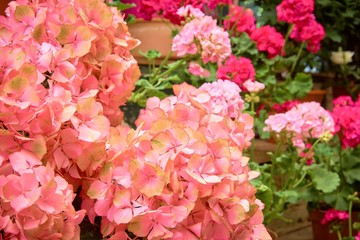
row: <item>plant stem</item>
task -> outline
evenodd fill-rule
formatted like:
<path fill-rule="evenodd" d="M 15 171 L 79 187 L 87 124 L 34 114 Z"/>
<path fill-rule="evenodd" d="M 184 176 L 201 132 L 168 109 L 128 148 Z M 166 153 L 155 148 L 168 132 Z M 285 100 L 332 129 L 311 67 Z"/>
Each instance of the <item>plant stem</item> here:
<path fill-rule="evenodd" d="M 288 41 L 290 35 L 294 27 L 294 24 L 291 24 L 289 27 L 285 37 L 284 44 L 281 50 L 281 54 L 284 54 L 285 47 Z"/>
<path fill-rule="evenodd" d="M 154 79 L 159 79 L 165 76 L 174 71 L 178 68 L 185 62 L 189 59 L 187 58 L 183 58 L 177 62 L 174 66 L 168 69 L 162 73 L 157 76 L 158 77 Z"/>
<path fill-rule="evenodd" d="M 300 48 L 298 52 L 295 60 L 292 65 L 290 72 L 290 73 L 287 75 L 291 77 L 293 72 L 294 71 L 298 61 L 300 57 L 305 44 L 305 42 L 302 42 Z"/>
<path fill-rule="evenodd" d="M 338 239 L 338 240 L 342 240 L 342 238 L 340 230 L 336 230 L 337 235 Z"/>
<path fill-rule="evenodd" d="M 349 204 L 348 214 L 349 216 L 348 221 L 349 235 L 347 236 L 352 237 L 352 214 L 353 200 L 350 199 Z"/>

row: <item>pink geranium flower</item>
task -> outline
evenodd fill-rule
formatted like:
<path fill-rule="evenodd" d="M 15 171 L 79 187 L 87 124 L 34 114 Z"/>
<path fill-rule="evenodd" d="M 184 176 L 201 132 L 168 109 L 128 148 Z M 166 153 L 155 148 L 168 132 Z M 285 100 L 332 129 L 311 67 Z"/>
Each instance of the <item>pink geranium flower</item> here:
<path fill-rule="evenodd" d="M 245 81 L 243 85 L 245 89 L 247 89 L 248 92 L 253 93 L 257 93 L 265 88 L 265 85 L 262 83 L 256 81 L 248 80 L 246 81 Z"/>
<path fill-rule="evenodd" d="M 359 118 L 360 110 L 360 100 L 353 101 L 350 96 L 342 96 L 337 98 L 333 101 L 334 107 L 332 111 L 332 116 L 335 122 L 335 132 L 340 134 L 342 145 L 343 148 L 350 147 L 357 147 L 360 143 L 360 122 Z"/>
<path fill-rule="evenodd" d="M 279 21 L 283 21 L 289 23 L 296 23 L 300 21 L 302 21 L 310 15 L 314 10 L 314 0 L 284 0 L 276 7 L 277 17 Z"/>
<path fill-rule="evenodd" d="M 280 113 L 269 116 L 265 121 L 266 126 L 265 130 L 270 131 L 276 134 L 283 132 L 290 138 L 293 145 L 297 147 L 301 151 L 303 151 L 307 142 L 309 138 L 317 138 L 321 137 L 324 133 L 333 133 L 335 129 L 334 127 L 335 125 L 330 113 L 320 106 L 320 104 L 315 102 L 307 102 L 298 104 L 285 113 Z"/>
<path fill-rule="evenodd" d="M 296 23 L 290 35 L 290 38 L 294 39 L 295 41 L 302 42 L 306 41 L 307 43 L 307 49 L 311 52 L 316 53 L 320 48 L 320 43 L 325 37 L 325 33 L 324 29 L 321 24 L 320 24 L 316 21 L 315 16 L 312 14 L 306 18 L 302 21 Z"/>
<path fill-rule="evenodd" d="M 327 210 L 322 220 L 321 219 L 321 224 L 325 224 L 330 223 L 336 220 L 338 220 L 343 221 L 348 219 L 349 217 L 348 213 L 346 211 L 342 211 L 334 209 L 331 209 Z"/>
<path fill-rule="evenodd" d="M 271 58 L 275 57 L 277 55 L 283 55 L 283 54 L 282 50 L 285 43 L 285 41 L 282 35 L 273 27 L 267 25 L 256 29 L 252 32 L 250 36 L 251 38 L 256 44 L 259 51 L 266 52 L 268 53 L 268 57 Z"/>
<path fill-rule="evenodd" d="M 255 77 L 255 70 L 250 59 L 243 57 L 241 57 L 237 58 L 236 56 L 232 55 L 225 61 L 224 65 L 219 66 L 217 73 L 217 78 L 220 79 L 226 80 L 230 80 L 236 83 L 242 90 L 246 89 L 243 85 L 245 81 L 249 80 L 254 81 Z"/>
<path fill-rule="evenodd" d="M 174 37 L 173 41 L 172 50 L 176 52 L 177 56 L 182 57 L 189 54 L 190 55 L 200 54 L 202 62 L 205 63 L 211 62 L 220 64 L 230 55 L 231 51 L 230 40 L 227 32 L 223 29 L 216 25 L 216 20 L 215 20 L 209 16 L 202 17 L 196 17 L 186 23 L 180 33 Z M 198 12 L 196 16 L 200 16 Z"/>
<path fill-rule="evenodd" d="M 229 9 L 229 13 L 224 21 L 224 28 L 231 32 L 235 35 L 238 33 L 246 32 L 250 35 L 255 28 L 256 28 L 255 23 L 256 19 L 255 19 L 253 11 L 251 9 L 247 8 L 246 9 L 240 6 L 231 4 Z"/>
<path fill-rule="evenodd" d="M 210 76 L 210 72 L 206 69 L 205 69 L 200 65 L 198 63 L 192 62 L 189 65 L 188 70 L 190 73 L 196 76 L 205 77 L 205 78 Z"/>

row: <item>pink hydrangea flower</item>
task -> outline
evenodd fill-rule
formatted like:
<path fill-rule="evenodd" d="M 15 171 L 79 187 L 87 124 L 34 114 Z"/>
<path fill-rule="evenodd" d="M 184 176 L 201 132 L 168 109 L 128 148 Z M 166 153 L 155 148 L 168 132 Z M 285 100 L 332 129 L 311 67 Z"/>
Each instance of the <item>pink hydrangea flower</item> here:
<path fill-rule="evenodd" d="M 277 15 L 278 21 L 283 21 L 289 23 L 296 23 L 303 20 L 308 17 L 309 13 L 311 15 L 314 10 L 314 0 L 283 0 L 276 8 Z"/>
<path fill-rule="evenodd" d="M 172 50 L 180 57 L 183 57 L 188 54 L 193 55 L 199 53 L 201 56 L 201 60 L 205 63 L 211 62 L 213 63 L 217 62 L 219 64 L 225 60 L 231 53 L 230 39 L 227 32 L 223 29 L 216 25 L 216 21 L 209 16 L 205 16 L 203 17 L 195 18 L 186 23 L 183 28 L 178 35 L 177 34 L 173 40 Z"/>
<path fill-rule="evenodd" d="M 219 80 L 212 83 L 206 83 L 202 85 L 199 89 L 204 90 L 210 94 L 211 100 L 214 105 L 213 109 L 216 111 L 220 110 L 223 111 L 222 115 L 226 115 L 226 114 L 232 118 L 238 118 L 241 114 L 242 109 L 243 111 L 243 101 L 239 94 L 241 91 L 239 87 L 231 81 L 223 80 Z"/>
<path fill-rule="evenodd" d="M 256 81 L 248 80 L 246 81 L 245 81 L 243 85 L 245 89 L 247 89 L 248 92 L 253 93 L 257 93 L 265 88 L 265 85 L 262 83 Z"/>
<path fill-rule="evenodd" d="M 342 211 L 334 209 L 331 209 L 327 210 L 322 220 L 321 219 L 321 224 L 327 224 L 337 220 L 343 221 L 348 219 L 349 217 L 348 213 L 346 211 Z"/>
<path fill-rule="evenodd" d="M 325 33 L 324 29 L 321 24 L 320 24 L 316 21 L 315 16 L 312 14 L 306 18 L 302 21 L 296 23 L 290 35 L 290 38 L 294 39 L 295 41 L 302 42 L 307 41 L 307 49 L 311 52 L 315 53 L 319 51 L 320 49 L 320 43 L 325 37 Z"/>
<path fill-rule="evenodd" d="M 285 41 L 282 35 L 278 32 L 277 32 L 275 28 L 268 25 L 255 29 L 250 36 L 253 41 L 256 42 L 257 47 L 259 51 L 263 52 L 267 52 L 269 58 L 275 57 L 277 55 L 283 55 L 282 50 L 285 43 Z"/>
<path fill-rule="evenodd" d="M 224 28 L 228 30 L 229 31 L 236 31 L 232 33 L 235 35 L 238 33 L 247 32 L 250 36 L 252 32 L 256 27 L 255 23 L 256 19 L 255 19 L 253 11 L 251 9 L 247 8 L 246 9 L 240 6 L 231 4 L 229 9 L 229 13 L 224 21 Z"/>
<path fill-rule="evenodd" d="M 249 80 L 254 81 L 255 77 L 255 70 L 250 59 L 243 57 L 241 57 L 237 58 L 236 56 L 232 55 L 225 61 L 224 65 L 219 66 L 217 73 L 217 78 L 220 79 L 226 80 L 230 80 L 236 83 L 242 90 L 246 90 L 246 89 L 243 85 L 245 81 Z"/>
<path fill-rule="evenodd" d="M 272 132 L 276 135 L 284 131 L 291 140 L 292 144 L 298 148 L 301 152 L 305 149 L 305 145 L 310 138 L 319 138 L 324 134 L 328 132 L 333 133 L 335 129 L 335 124 L 333 119 L 328 111 L 321 107 L 320 103 L 314 102 L 305 102 L 297 105 L 288 111 L 284 113 L 282 113 L 271 115 L 265 121 L 266 126 L 264 130 Z"/>
<path fill-rule="evenodd" d="M 210 76 L 210 72 L 206 69 L 205 69 L 200 65 L 198 63 L 192 62 L 189 65 L 188 70 L 190 73 L 196 76 L 205 77 L 205 78 Z"/>
<path fill-rule="evenodd" d="M 124 235 L 126 230 L 139 237 L 146 237 L 150 239 L 168 238 L 189 239 L 193 238 L 202 239 L 229 237 L 240 238 L 246 235 L 249 239 L 261 236 L 270 238 L 263 224 L 262 204 L 255 196 L 255 189 L 248 181 L 258 175 L 249 169 L 247 157 L 242 156 L 243 149 L 248 148 L 253 137 L 253 120 L 250 115 L 242 113 L 243 103 L 239 94 L 240 90 L 233 82 L 220 80 L 213 83 L 207 83 L 199 89 L 185 83 L 173 86 L 174 95 L 161 100 L 156 97 L 148 99 L 146 109 L 142 110 L 136 122 L 137 130 L 130 130 L 119 127 L 114 139 L 124 134 L 128 137 L 112 150 L 115 154 L 112 162 L 102 170 L 101 178 L 91 180 L 86 191 L 88 197 L 85 209 L 89 212 L 93 212 L 92 221 L 96 215 L 102 216 L 102 235 L 111 237 Z M 222 222 L 227 221 L 226 227 Z"/>
<path fill-rule="evenodd" d="M 65 1 L 31 1 L 23 0 L 10 2 L 6 16 L 0 20 L 1 37 L 0 44 L 0 80 L 1 141 L 0 162 L 1 180 L 0 188 L 2 209 L 7 209 L 0 212 L 1 226 L 4 236 L 10 239 L 51 239 L 78 239 L 80 232 L 79 225 L 85 214 L 85 210 L 75 211 L 72 204 L 76 193 L 82 184 L 88 185 L 84 179 L 95 178 L 102 167 L 107 164 L 113 151 L 109 145 L 115 127 L 122 122 L 122 113 L 118 107 L 126 102 L 135 86 L 135 82 L 140 75 L 137 63 L 129 52 L 140 43 L 129 35 L 124 18 L 116 8 L 110 8 L 102 1 L 92 1 L 90 5 L 87 0 Z"/>
<path fill-rule="evenodd" d="M 332 112 L 332 116 L 335 122 L 335 132 L 340 133 L 342 145 L 343 148 L 350 147 L 357 147 L 360 143 L 360 101 L 359 99 L 354 102 L 349 96 L 342 96 L 337 98 L 333 101 L 334 106 Z"/>

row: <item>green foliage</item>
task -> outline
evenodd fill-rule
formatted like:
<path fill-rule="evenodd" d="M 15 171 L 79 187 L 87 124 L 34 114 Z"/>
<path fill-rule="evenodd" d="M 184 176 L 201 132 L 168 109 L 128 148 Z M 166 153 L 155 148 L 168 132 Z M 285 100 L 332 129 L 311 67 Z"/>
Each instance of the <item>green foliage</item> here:
<path fill-rule="evenodd" d="M 318 165 L 314 168 L 312 168 L 311 176 L 317 190 L 321 191 L 325 193 L 329 193 L 332 192 L 337 189 L 337 188 L 340 184 L 340 180 L 339 176 L 336 172 L 332 172 L 325 169 L 320 165 Z"/>

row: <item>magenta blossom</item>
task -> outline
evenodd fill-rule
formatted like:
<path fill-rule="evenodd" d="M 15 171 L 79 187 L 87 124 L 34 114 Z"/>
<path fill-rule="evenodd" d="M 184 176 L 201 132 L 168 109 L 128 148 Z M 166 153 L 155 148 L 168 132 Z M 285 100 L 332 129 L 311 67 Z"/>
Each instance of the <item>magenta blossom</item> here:
<path fill-rule="evenodd" d="M 204 4 L 205 2 L 210 9 L 215 9 L 217 6 L 222 4 L 223 5 L 227 5 L 231 4 L 232 0 L 204 0 Z"/>
<path fill-rule="evenodd" d="M 322 220 L 321 219 L 321 224 L 325 224 L 330 223 L 337 220 L 343 221 L 348 219 L 349 217 L 348 213 L 346 211 L 342 211 L 334 209 L 330 209 L 328 210 L 327 210 Z"/>
<path fill-rule="evenodd" d="M 340 136 L 343 148 L 350 147 L 357 147 L 360 143 L 360 101 L 359 99 L 354 102 L 349 96 L 341 96 L 333 101 L 334 106 L 332 112 L 332 116 L 335 122 L 335 129 L 336 133 L 340 133 Z"/>
<path fill-rule="evenodd" d="M 296 23 L 300 21 L 302 21 L 310 14 L 314 11 L 314 0 L 283 0 L 276 8 L 277 15 L 278 21 L 283 21 L 289 23 Z"/>
<path fill-rule="evenodd" d="M 217 78 L 220 79 L 226 80 L 230 80 L 236 83 L 242 90 L 246 90 L 246 89 L 243 85 L 245 81 L 249 80 L 254 81 L 255 79 L 255 70 L 250 59 L 243 57 L 241 57 L 237 58 L 236 56 L 232 55 L 225 61 L 225 64 L 219 67 L 217 73 Z"/>
<path fill-rule="evenodd" d="M 282 35 L 278 32 L 277 32 L 275 28 L 268 25 L 264 26 L 254 30 L 250 36 L 253 41 L 256 42 L 257 47 L 259 51 L 268 53 L 268 57 L 271 58 L 275 57 L 277 55 L 283 55 L 282 50 L 285 43 L 285 41 Z"/>
<path fill-rule="evenodd" d="M 230 5 L 229 12 L 225 20 L 224 21 L 224 28 L 231 32 L 235 35 L 238 33 L 246 32 L 250 35 L 255 28 L 256 28 L 255 23 L 255 19 L 253 11 L 251 9 L 240 7 L 242 6 L 234 5 Z"/>
<path fill-rule="evenodd" d="M 315 53 L 319 51 L 320 49 L 320 43 L 325 37 L 325 33 L 324 29 L 322 25 L 316 21 L 315 17 L 312 13 L 309 16 L 302 21 L 296 23 L 290 35 L 290 39 L 291 38 L 298 42 L 302 42 L 307 41 L 307 49 L 311 52 Z"/>
<path fill-rule="evenodd" d="M 300 102 L 297 100 L 290 100 L 288 101 L 287 101 L 281 104 L 275 103 L 272 107 L 273 110 L 277 113 L 284 113 L 288 111 L 292 108 L 299 104 Z"/>

